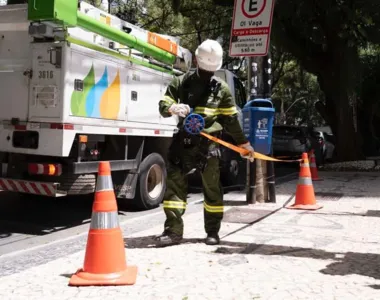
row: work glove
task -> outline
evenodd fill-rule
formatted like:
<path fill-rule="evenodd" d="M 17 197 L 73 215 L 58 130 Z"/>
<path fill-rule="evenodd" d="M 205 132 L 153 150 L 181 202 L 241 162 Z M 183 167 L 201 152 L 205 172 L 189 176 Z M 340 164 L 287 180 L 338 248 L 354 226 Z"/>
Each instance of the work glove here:
<path fill-rule="evenodd" d="M 190 106 L 185 104 L 172 104 L 170 108 L 167 110 L 173 115 L 177 115 L 184 118 L 190 113 Z"/>
<path fill-rule="evenodd" d="M 254 162 L 254 149 L 248 141 L 247 143 L 239 145 L 239 147 L 245 149 L 249 151 L 250 152 L 246 155 L 242 155 L 241 153 L 241 157 L 242 157 L 246 159 L 250 160 L 250 162 Z"/>

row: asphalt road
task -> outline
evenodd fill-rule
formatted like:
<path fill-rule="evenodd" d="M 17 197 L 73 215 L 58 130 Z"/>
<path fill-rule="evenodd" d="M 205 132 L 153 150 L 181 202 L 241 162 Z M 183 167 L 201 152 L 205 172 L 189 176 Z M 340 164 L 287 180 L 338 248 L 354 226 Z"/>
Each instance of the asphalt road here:
<path fill-rule="evenodd" d="M 18 195 L 12 193 L 0 192 L 0 256 L 9 253 L 21 251 L 88 232 L 89 223 L 91 219 L 93 196 L 84 196 L 50 199 L 39 197 L 18 197 Z M 121 223 L 126 220 L 143 217 L 145 215 L 154 215 L 162 212 L 162 208 L 146 211 L 136 211 L 131 204 L 119 203 L 119 218 Z M 297 165 L 285 164 L 277 164 L 275 169 L 278 185 L 283 181 L 287 181 L 297 177 Z M 191 189 L 188 201 L 189 203 L 202 201 L 203 197 L 199 190 Z M 224 191 L 234 190 L 233 187 Z"/>

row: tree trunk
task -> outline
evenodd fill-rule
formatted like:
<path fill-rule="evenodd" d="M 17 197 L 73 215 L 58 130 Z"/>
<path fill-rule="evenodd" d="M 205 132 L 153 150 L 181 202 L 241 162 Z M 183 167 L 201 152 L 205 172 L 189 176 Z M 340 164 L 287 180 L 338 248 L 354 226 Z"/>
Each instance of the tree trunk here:
<path fill-rule="evenodd" d="M 325 94 L 326 102 L 326 109 L 327 121 L 330 125 L 333 132 L 336 138 L 336 148 L 338 161 L 350 161 L 359 159 L 363 157 L 361 149 L 361 143 L 362 139 L 360 131 L 358 127 L 356 116 L 356 93 L 355 89 L 358 77 L 357 73 L 359 68 L 357 49 L 344 47 L 345 46 L 335 45 L 332 59 L 322 68 L 318 78 L 321 88 Z"/>
<path fill-rule="evenodd" d="M 255 190 L 256 196 L 256 202 L 261 203 L 265 203 L 268 199 L 267 194 L 268 196 L 268 193 L 266 187 L 266 180 L 264 180 L 264 171 L 265 161 L 257 159 L 256 160 L 256 192 Z"/>
<path fill-rule="evenodd" d="M 379 109 L 379 102 L 369 103 L 364 102 L 359 108 L 358 117 L 361 132 L 363 136 L 363 151 L 365 156 L 375 156 L 379 155 L 379 147 L 380 145 L 376 125 L 379 124 L 379 120 L 376 116 L 376 113 Z"/>

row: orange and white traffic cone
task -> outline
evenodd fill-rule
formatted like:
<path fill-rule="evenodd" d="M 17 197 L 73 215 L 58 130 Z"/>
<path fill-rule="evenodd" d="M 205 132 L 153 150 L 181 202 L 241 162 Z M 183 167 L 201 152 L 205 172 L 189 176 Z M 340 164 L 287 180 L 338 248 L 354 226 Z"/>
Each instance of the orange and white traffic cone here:
<path fill-rule="evenodd" d="M 295 204 L 285 207 L 289 209 L 311 210 L 315 210 L 319 209 L 323 207 L 322 205 L 316 203 L 315 195 L 313 186 L 312 181 L 309 163 L 308 157 L 307 153 L 302 153 L 302 161 L 300 165 L 299 181 L 298 181 L 295 199 Z"/>
<path fill-rule="evenodd" d="M 70 279 L 69 285 L 74 286 L 113 285 L 131 285 L 135 284 L 137 275 L 137 266 L 127 266 L 123 236 L 119 225 L 117 204 L 113 187 L 109 162 L 99 162 L 98 175 L 90 228 L 88 236 L 87 244 L 83 268 L 78 270 Z"/>
<path fill-rule="evenodd" d="M 318 174 L 318 170 L 316 164 L 316 160 L 313 148 L 310 152 L 310 170 L 313 182 L 314 181 L 321 181 L 324 179 L 319 178 Z"/>

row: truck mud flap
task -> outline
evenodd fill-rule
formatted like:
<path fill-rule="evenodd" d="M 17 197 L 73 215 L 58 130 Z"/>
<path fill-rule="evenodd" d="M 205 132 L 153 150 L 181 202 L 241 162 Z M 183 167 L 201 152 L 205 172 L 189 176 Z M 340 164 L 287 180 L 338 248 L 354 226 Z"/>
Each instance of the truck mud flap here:
<path fill-rule="evenodd" d="M 58 183 L 44 182 L 29 181 L 7 178 L 0 178 L 0 190 L 12 192 L 17 192 L 44 196 L 55 197 L 60 197 L 68 195 L 66 192 L 60 191 L 58 189 L 59 185 Z"/>
<path fill-rule="evenodd" d="M 135 197 L 137 183 L 139 176 L 140 175 L 136 172 L 130 172 L 129 174 L 125 175 L 124 173 L 118 174 L 116 174 L 121 172 L 117 172 L 112 174 L 112 176 L 114 183 L 114 187 L 116 195 L 117 198 L 134 199 Z"/>

